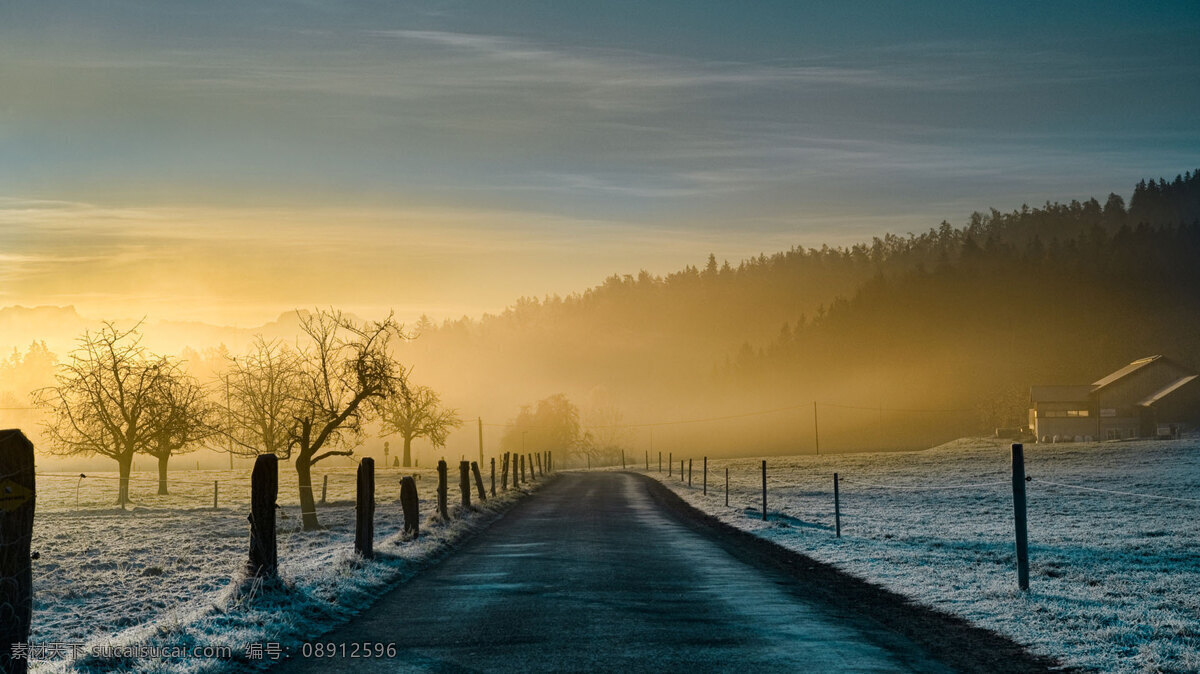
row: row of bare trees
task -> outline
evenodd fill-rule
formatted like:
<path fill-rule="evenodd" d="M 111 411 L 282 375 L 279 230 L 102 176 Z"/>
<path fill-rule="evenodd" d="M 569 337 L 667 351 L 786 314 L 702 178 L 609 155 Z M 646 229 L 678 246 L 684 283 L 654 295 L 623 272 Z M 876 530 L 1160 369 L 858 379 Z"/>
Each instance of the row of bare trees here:
<path fill-rule="evenodd" d="M 409 338 L 393 317 L 377 322 L 358 322 L 331 308 L 303 314 L 297 345 L 257 338 L 244 356 L 231 356 L 218 381 L 202 383 L 188 374 L 177 358 L 152 354 L 141 345 L 138 329 L 122 330 L 110 323 L 79 338 L 79 346 L 59 368 L 55 385 L 34 392 L 35 403 L 49 411 L 45 425 L 53 453 L 68 455 L 102 455 L 118 461 L 120 477 L 119 506 L 129 503 L 128 482 L 134 455 L 142 453 L 159 459 L 161 493 L 166 493 L 167 464 L 171 456 L 200 447 L 203 443 L 225 444 L 227 450 L 245 456 L 272 454 L 295 463 L 304 529 L 319 529 L 311 478 L 312 466 L 333 456 L 351 456 L 364 437 L 366 424 L 378 420 L 385 435 L 398 434 L 404 439 L 404 466 L 410 465 L 412 440 L 425 438 L 442 447 L 450 430 L 462 424 L 456 411 L 444 408 L 436 392 L 410 381 L 410 372 L 393 357 L 395 342 Z"/>
<path fill-rule="evenodd" d="M 158 458 L 160 469 L 159 493 L 166 493 L 166 466 L 171 455 L 189 448 L 216 433 L 213 408 L 204 395 L 201 384 L 184 372 L 179 361 L 170 357 L 150 354 L 141 344 L 137 328 L 124 331 L 106 323 L 99 331 L 82 335 L 79 346 L 59 368 L 57 385 L 37 390 L 33 394 L 35 403 L 51 412 L 45 425 L 52 452 L 71 455 L 101 455 L 117 461 L 120 473 L 118 503 L 123 507 L 129 500 L 129 476 L 135 454 L 142 453 Z"/>

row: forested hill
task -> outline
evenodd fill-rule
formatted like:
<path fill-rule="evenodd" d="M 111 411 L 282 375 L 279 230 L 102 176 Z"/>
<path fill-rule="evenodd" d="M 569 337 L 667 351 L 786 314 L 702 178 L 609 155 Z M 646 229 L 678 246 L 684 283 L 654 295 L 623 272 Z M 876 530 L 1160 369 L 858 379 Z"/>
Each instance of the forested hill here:
<path fill-rule="evenodd" d="M 888 409 L 952 408 L 977 410 L 956 420 L 976 427 L 1020 421 L 1030 383 L 1089 382 L 1128 360 L 1154 352 L 1200 367 L 1200 292 L 1200 171 L 1137 184 L 1127 205 L 1121 196 L 973 214 L 962 227 L 946 223 L 916 235 L 887 235 L 851 247 L 796 248 L 731 264 L 711 256 L 706 264 L 665 275 L 614 276 L 590 290 L 566 297 L 524 298 L 502 314 L 423 325 L 410 355 L 427 377 L 450 390 L 469 390 L 499 382 L 506 399 L 524 403 L 560 390 L 583 402 L 598 387 L 625 409 L 626 421 L 645 421 L 772 408 L 814 400 L 836 404 Z"/>

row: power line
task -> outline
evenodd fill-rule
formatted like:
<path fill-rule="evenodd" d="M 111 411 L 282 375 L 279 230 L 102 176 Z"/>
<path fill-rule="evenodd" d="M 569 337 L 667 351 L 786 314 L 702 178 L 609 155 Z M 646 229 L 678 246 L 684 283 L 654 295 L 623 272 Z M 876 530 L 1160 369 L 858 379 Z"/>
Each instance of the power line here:
<path fill-rule="evenodd" d="M 967 413 L 974 412 L 974 409 L 929 409 L 907 408 L 890 408 L 878 406 L 871 407 L 846 405 L 834 403 L 817 402 L 817 406 L 875 412 L 929 413 Z"/>
<path fill-rule="evenodd" d="M 806 408 L 811 405 L 856 410 L 877 412 L 928 413 L 960 413 L 973 412 L 973 409 L 932 409 L 869 407 L 845 405 L 815 401 L 813 402 L 736 414 L 711 417 L 666 421 L 620 424 L 593 425 L 585 424 L 580 424 L 588 429 L 603 428 L 641 428 L 709 422 L 742 418 L 764 415 Z M 516 424 L 483 423 L 483 425 L 491 427 L 512 427 Z M 526 426 L 522 428 L 551 428 L 547 426 Z"/>

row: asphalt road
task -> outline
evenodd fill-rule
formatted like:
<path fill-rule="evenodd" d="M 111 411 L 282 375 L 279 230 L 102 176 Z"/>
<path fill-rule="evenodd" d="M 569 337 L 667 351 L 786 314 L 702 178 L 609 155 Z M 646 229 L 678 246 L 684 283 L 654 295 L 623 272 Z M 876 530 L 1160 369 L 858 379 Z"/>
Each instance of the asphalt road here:
<path fill-rule="evenodd" d="M 689 525 L 655 504 L 643 479 L 621 473 L 566 473 L 520 504 L 457 552 L 381 598 L 375 606 L 319 640 L 323 642 L 395 642 L 399 653 L 394 659 L 295 659 L 283 662 L 272 672 L 477 671 L 639 671 L 939 672 L 950 670 L 910 641 L 849 608 L 832 606 L 814 597 L 779 569 L 743 562 L 710 533 Z"/>

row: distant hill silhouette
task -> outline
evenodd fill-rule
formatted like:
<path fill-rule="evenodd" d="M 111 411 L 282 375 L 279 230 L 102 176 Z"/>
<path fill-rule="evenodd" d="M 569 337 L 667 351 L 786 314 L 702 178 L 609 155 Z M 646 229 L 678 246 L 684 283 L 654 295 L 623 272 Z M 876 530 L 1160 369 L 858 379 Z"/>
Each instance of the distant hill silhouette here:
<path fill-rule="evenodd" d="M 791 250 L 728 264 L 716 259 L 666 275 L 613 276 L 589 291 L 564 297 L 524 298 L 501 314 L 426 326 L 418 346 L 429 358 L 424 371 L 454 387 L 470 385 L 442 365 L 464 366 L 474 380 L 503 382 L 507 391 L 566 390 L 580 396 L 593 385 L 619 392 L 643 421 L 798 405 L 814 400 L 829 403 L 830 431 L 838 430 L 848 446 L 886 442 L 905 446 L 932 441 L 930 426 L 953 434 L 1023 423 L 1029 384 L 1088 381 L 1133 358 L 1163 352 L 1195 368 L 1200 362 L 1200 173 L 1189 172 L 1175 179 L 1139 182 L 1128 209 L 1120 196 L 973 214 L 961 228 L 944 223 L 920 234 L 883 236 L 851 247 Z M 759 441 L 788 452 L 811 441 L 811 415 L 795 413 L 778 433 L 772 418 L 730 424 L 730 442 L 741 442 L 751 427 Z M 694 434 L 677 433 L 683 442 L 708 442 L 713 436 L 697 429 Z M 903 412 L 912 409 L 954 409 L 936 418 Z M 836 404 L 879 410 L 836 415 Z"/>

